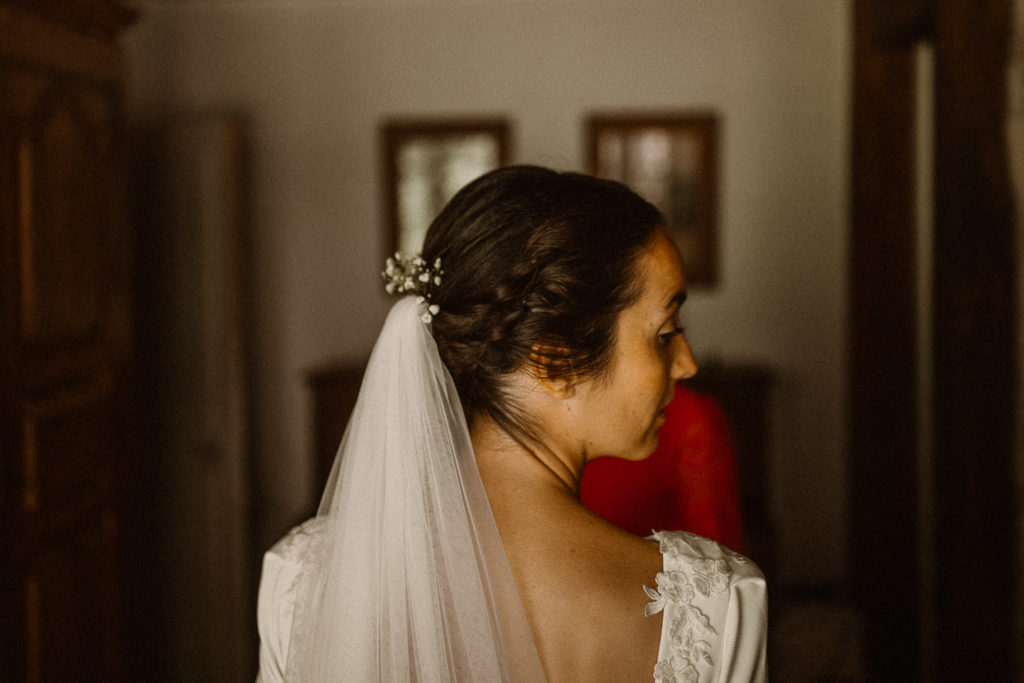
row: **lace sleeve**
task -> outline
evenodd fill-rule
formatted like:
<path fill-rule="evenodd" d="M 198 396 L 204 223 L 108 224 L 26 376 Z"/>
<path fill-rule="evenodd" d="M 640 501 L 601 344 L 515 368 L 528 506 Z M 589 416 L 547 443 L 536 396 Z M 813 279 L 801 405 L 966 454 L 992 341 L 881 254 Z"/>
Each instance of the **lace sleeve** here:
<path fill-rule="evenodd" d="M 656 588 L 643 587 L 651 600 L 644 610 L 648 616 L 664 611 L 662 631 L 654 679 L 668 683 L 725 683 L 731 681 L 766 682 L 766 591 L 764 578 L 757 566 L 746 558 L 708 539 L 685 532 L 659 532 L 650 538 L 659 542 L 664 570 L 656 575 Z"/>

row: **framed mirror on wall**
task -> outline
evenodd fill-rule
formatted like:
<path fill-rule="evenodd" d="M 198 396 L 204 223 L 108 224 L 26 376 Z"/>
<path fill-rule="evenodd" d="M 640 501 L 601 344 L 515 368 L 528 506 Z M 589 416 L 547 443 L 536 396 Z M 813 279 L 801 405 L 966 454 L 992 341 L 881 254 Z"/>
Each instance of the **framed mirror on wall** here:
<path fill-rule="evenodd" d="M 686 266 L 688 283 L 699 286 L 712 286 L 718 283 L 717 226 L 717 117 L 709 111 L 659 115 L 635 114 L 617 115 L 595 114 L 588 117 L 586 127 L 589 173 L 624 183 L 657 207 L 666 218 L 668 229 L 680 247 Z"/>
<path fill-rule="evenodd" d="M 504 118 L 480 118 L 476 119 L 406 119 L 385 121 L 380 128 L 384 182 L 383 187 L 385 244 L 387 256 L 398 250 L 408 254 L 420 252 L 428 226 L 450 198 L 467 183 L 484 174 L 508 163 L 510 142 L 510 126 Z"/>

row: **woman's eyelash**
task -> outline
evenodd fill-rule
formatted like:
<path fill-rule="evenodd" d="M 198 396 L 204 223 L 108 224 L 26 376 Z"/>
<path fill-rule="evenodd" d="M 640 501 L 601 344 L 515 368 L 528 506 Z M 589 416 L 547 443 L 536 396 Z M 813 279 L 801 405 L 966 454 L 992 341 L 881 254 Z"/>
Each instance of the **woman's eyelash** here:
<path fill-rule="evenodd" d="M 679 326 L 670 331 L 659 334 L 659 338 L 664 342 L 668 342 L 670 340 L 674 337 L 680 335 L 684 333 L 684 327 Z"/>

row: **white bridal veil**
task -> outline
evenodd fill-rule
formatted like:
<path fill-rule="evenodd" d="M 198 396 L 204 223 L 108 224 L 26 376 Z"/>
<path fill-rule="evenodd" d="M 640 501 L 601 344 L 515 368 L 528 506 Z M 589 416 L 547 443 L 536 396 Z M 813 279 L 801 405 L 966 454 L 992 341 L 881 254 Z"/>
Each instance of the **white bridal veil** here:
<path fill-rule="evenodd" d="M 456 390 L 413 295 L 394 303 L 372 353 L 356 405 L 317 513 L 322 527 L 303 562 L 299 579 L 286 668 L 288 681 L 543 681 L 542 670 L 476 465 L 466 423 Z"/>

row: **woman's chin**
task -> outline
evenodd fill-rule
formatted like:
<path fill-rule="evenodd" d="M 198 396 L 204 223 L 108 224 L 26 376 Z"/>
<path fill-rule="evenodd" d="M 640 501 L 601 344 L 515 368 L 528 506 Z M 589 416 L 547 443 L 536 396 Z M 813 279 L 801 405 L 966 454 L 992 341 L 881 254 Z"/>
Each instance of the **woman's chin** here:
<path fill-rule="evenodd" d="M 647 436 L 644 443 L 628 453 L 618 456 L 623 459 L 631 461 L 641 461 L 646 459 L 651 456 L 657 447 L 659 440 L 657 428 L 653 428 Z"/>

